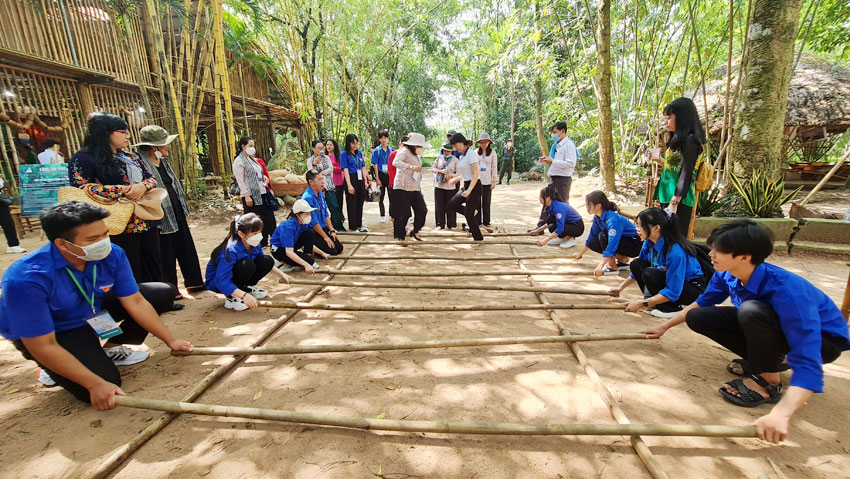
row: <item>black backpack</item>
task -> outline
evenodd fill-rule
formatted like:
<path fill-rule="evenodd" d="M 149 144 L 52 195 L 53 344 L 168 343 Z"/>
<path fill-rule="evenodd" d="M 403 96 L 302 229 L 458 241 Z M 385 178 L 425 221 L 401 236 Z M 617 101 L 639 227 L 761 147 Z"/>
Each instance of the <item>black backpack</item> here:
<path fill-rule="evenodd" d="M 708 246 L 701 244 L 690 242 L 696 252 L 696 257 L 700 264 L 702 270 L 705 276 L 706 282 L 709 282 L 715 272 L 711 259 L 709 255 L 710 249 Z"/>

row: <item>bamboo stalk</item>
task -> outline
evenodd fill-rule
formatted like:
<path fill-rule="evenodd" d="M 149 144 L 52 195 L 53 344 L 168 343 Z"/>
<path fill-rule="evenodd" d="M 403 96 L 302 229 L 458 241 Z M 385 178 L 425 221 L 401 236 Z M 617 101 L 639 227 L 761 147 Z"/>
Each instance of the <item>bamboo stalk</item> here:
<path fill-rule="evenodd" d="M 447 256 L 425 255 L 407 255 L 385 256 L 339 256 L 331 258 L 336 260 L 343 259 L 358 261 L 385 261 L 408 260 L 430 260 L 453 261 L 508 261 L 520 259 L 525 260 L 547 260 L 551 261 L 558 260 L 567 260 L 574 261 L 573 257 L 563 256 L 557 256 L 554 252 L 549 254 L 531 255 L 518 257 L 506 256 Z"/>
<path fill-rule="evenodd" d="M 445 284 L 441 283 L 379 282 L 340 281 L 329 283 L 320 280 L 300 279 L 292 279 L 289 284 L 298 285 L 324 285 L 336 287 L 347 287 L 368 288 L 372 289 L 379 288 L 402 289 L 432 289 L 496 291 L 541 292 L 564 294 L 578 294 L 600 296 L 611 296 L 612 294 L 606 291 L 596 291 L 583 289 L 550 287 L 537 287 L 516 285 L 508 286 L 502 286 L 487 284 Z"/>
<path fill-rule="evenodd" d="M 453 237 L 472 238 L 470 234 L 463 232 L 420 232 L 418 236 L 425 237 L 452 238 Z M 359 233 L 352 231 L 347 231 L 343 232 L 337 232 L 337 235 L 346 235 L 355 236 L 364 234 L 370 237 L 376 236 L 383 237 L 393 237 L 392 233 L 375 232 Z M 488 237 L 528 237 L 529 233 L 522 233 L 518 232 L 510 233 L 505 233 L 499 232 L 489 233 L 482 231 L 483 236 Z"/>
<path fill-rule="evenodd" d="M 662 424 L 543 424 L 493 423 L 475 423 L 448 421 L 422 421 L 362 418 L 281 410 L 228 406 L 159 400 L 128 396 L 115 396 L 116 405 L 125 407 L 212 416 L 254 419 L 381 431 L 425 432 L 438 433 L 500 435 L 610 435 L 627 436 L 632 435 L 718 437 L 757 437 L 756 429 L 752 427 L 714 425 Z"/>
<path fill-rule="evenodd" d="M 355 276 L 380 276 L 403 277 L 447 277 L 470 276 L 511 276 L 544 275 L 563 276 L 581 274 L 591 275 L 592 270 L 574 270 L 566 271 L 562 270 L 556 271 L 547 270 L 517 271 L 462 271 L 456 272 L 450 271 L 428 272 L 413 271 L 359 270 L 351 270 L 332 269 L 320 271 L 320 274 L 325 274 Z"/>
<path fill-rule="evenodd" d="M 505 239 L 495 239 L 491 240 L 477 241 L 470 239 L 464 239 L 454 240 L 450 239 L 440 240 L 431 240 L 428 239 L 420 241 L 414 241 L 406 240 L 402 243 L 397 240 L 346 240 L 346 244 L 381 245 L 394 245 L 417 246 L 440 245 L 474 245 L 478 244 L 489 245 L 515 245 L 536 246 L 536 241 L 520 241 Z"/>
<path fill-rule="evenodd" d="M 556 336 L 542 336 L 470 339 L 415 341 L 392 343 L 362 343 L 333 345 L 329 344 L 319 345 L 252 347 L 195 347 L 191 352 L 177 351 L 172 351 L 172 355 L 179 356 L 212 355 L 273 355 L 381 351 L 429 349 L 525 344 L 538 344 L 595 341 L 626 340 L 642 340 L 647 338 L 642 334 L 623 334 L 617 335 L 592 334 L 588 335 Z"/>
<path fill-rule="evenodd" d="M 509 304 L 455 305 L 418 305 L 358 304 L 328 303 L 317 304 L 304 302 L 282 301 L 267 301 L 260 300 L 259 306 L 275 308 L 322 310 L 335 311 L 399 312 L 460 312 L 483 311 L 535 311 L 553 309 L 583 310 L 588 309 L 615 310 L 622 310 L 626 303 L 583 303 L 550 305 L 532 304 Z"/>

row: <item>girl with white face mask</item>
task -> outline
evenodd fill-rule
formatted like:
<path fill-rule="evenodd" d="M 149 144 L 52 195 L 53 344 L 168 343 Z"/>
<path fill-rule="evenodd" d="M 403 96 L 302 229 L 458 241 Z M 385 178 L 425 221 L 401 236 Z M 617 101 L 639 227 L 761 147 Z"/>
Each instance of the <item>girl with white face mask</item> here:
<path fill-rule="evenodd" d="M 263 226 L 261 246 L 265 248 L 268 244 L 268 238 L 273 232 L 277 223 L 275 217 L 273 208 L 279 208 L 279 204 L 273 202 L 274 196 L 270 188 L 270 178 L 265 174 L 264 164 L 256 156 L 257 151 L 254 140 L 248 137 L 241 137 L 236 146 L 238 154 L 232 165 L 233 175 L 238 185 L 243 207 L 243 213 L 255 213 L 263 222 Z"/>
<path fill-rule="evenodd" d="M 231 223 L 228 235 L 221 244 L 214 249 L 207 267 L 205 287 L 209 290 L 226 295 L 225 308 L 240 311 L 258 307 L 257 299 L 268 297 L 268 292 L 257 287 L 258 282 L 272 270 L 285 282 L 289 282 L 289 276 L 274 268 L 274 259 L 264 255 L 260 246 L 263 236 L 263 221 L 253 212 L 238 217 Z"/>
<path fill-rule="evenodd" d="M 278 261 L 286 265 L 279 266 L 289 271 L 296 267 L 301 267 L 309 274 L 313 274 L 319 267 L 314 258 L 314 254 L 329 260 L 330 255 L 317 246 L 319 241 L 323 241 L 314 231 L 312 227 L 314 223 L 313 212 L 318 211 L 303 199 L 298 199 L 292 207 L 292 213 L 289 219 L 278 226 L 271 238 L 271 248 L 272 256 Z"/>

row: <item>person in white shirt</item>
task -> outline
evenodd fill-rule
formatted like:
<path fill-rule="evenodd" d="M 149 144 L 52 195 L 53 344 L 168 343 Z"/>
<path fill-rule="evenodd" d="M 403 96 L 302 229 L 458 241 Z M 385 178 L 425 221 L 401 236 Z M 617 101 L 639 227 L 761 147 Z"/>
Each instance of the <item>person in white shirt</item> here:
<path fill-rule="evenodd" d="M 477 141 L 479 146 L 477 153 L 480 159 L 479 169 L 480 173 L 480 180 L 482 187 L 482 197 L 479 223 L 486 228 L 490 228 L 491 224 L 491 207 L 492 191 L 497 186 L 492 177 L 496 174 L 498 166 L 497 154 L 492 148 L 492 142 L 488 133 L 482 133 Z"/>
<path fill-rule="evenodd" d="M 481 203 L 482 187 L 480 182 L 479 159 L 476 151 L 469 146 L 473 143 L 460 133 L 456 133 L 452 138 L 451 142 L 456 152 L 460 155 L 457 168 L 460 175 L 451 179 L 450 184 L 456 184 L 463 180 L 463 186 L 448 203 L 447 208 L 452 211 L 465 215 L 468 225 L 468 229 L 476 243 L 484 240 L 479 228 L 478 217 Z"/>
<path fill-rule="evenodd" d="M 57 141 L 48 139 L 43 142 L 44 149 L 37 157 L 40 164 L 60 164 L 65 162 L 64 159 L 59 152 L 60 150 L 60 145 Z"/>
<path fill-rule="evenodd" d="M 560 197 L 567 203 L 569 203 L 569 196 L 572 178 L 577 161 L 577 153 L 575 144 L 566 134 L 567 123 L 562 121 L 555 124 L 551 130 L 553 134 L 557 136 L 558 140 L 555 152 L 554 157 L 540 157 L 539 162 L 549 165 L 548 174 L 550 178 L 550 184 L 554 185 Z M 545 224 L 548 217 L 548 212 L 545 206 L 541 212 L 538 224 L 539 227 Z"/>

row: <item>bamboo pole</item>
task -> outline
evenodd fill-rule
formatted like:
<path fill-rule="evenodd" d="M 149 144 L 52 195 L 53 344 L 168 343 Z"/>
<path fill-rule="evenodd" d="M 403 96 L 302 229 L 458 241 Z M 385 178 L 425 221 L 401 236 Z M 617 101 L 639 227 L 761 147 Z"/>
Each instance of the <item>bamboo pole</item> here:
<path fill-rule="evenodd" d="M 411 305 L 371 304 L 315 303 L 284 301 L 276 301 L 260 300 L 258 306 L 275 308 L 302 309 L 337 311 L 397 312 L 461 312 L 484 311 L 535 311 L 553 309 L 586 310 L 584 309 L 622 310 L 626 303 L 587 303 L 559 304 L 550 306 L 538 304 L 503 304 L 461 305 Z"/>
<path fill-rule="evenodd" d="M 820 190 L 843 165 L 850 155 L 850 147 L 849 145 L 842 156 L 830 170 L 809 193 L 800 204 L 800 206 L 805 206 Z"/>
<path fill-rule="evenodd" d="M 628 340 L 646 340 L 646 334 L 622 334 L 616 335 L 590 334 L 588 335 L 556 336 L 542 336 L 470 339 L 440 340 L 414 341 L 394 343 L 362 343 L 358 344 L 285 346 L 259 347 L 195 347 L 191 352 L 179 351 L 172 351 L 172 355 L 179 356 L 214 355 L 276 355 L 377 351 L 429 349 L 525 344 L 538 344 L 595 341 Z"/>
<path fill-rule="evenodd" d="M 298 279 L 292 279 L 289 284 L 298 285 L 324 285 L 336 287 L 355 287 L 360 288 L 421 289 L 471 290 L 492 291 L 544 292 L 562 294 L 577 294 L 599 296 L 613 296 L 607 291 L 600 291 L 572 288 L 544 287 L 520 286 L 522 285 L 502 286 L 487 284 L 454 284 L 432 283 L 390 282 L 373 282 L 339 281 L 328 283 L 322 280 Z"/>
<path fill-rule="evenodd" d="M 566 256 L 558 256 L 553 252 L 549 254 L 531 255 L 518 257 L 504 256 L 456 256 L 416 255 L 376 256 L 364 256 L 356 257 L 351 255 L 334 257 L 331 259 L 344 259 L 358 261 L 384 261 L 407 260 L 430 260 L 453 261 L 508 261 L 520 259 L 525 260 L 547 260 L 551 261 L 558 260 L 566 260 L 575 261 L 572 257 Z"/>
<path fill-rule="evenodd" d="M 346 240 L 345 244 L 381 245 L 425 246 L 432 245 L 475 245 L 479 244 L 488 245 L 514 245 L 537 246 L 536 242 L 499 239 L 477 241 L 470 239 L 450 240 L 452 239 L 438 240 L 426 240 L 419 241 L 411 241 L 407 240 L 403 242 L 396 240 Z"/>
<path fill-rule="evenodd" d="M 162 416 L 143 430 L 128 443 L 122 446 L 109 457 L 84 477 L 91 479 L 105 479 L 122 463 L 173 420 L 178 415 L 171 413 Z M 231 359 L 217 367 L 183 397 L 183 403 L 195 400 L 211 386 L 227 374 L 246 358 L 245 356 L 233 356 Z M 284 326 L 297 314 L 299 310 L 291 310 L 277 320 L 258 337 L 251 345 L 256 347 L 261 345 L 270 337 Z M 305 296 L 305 301 L 310 301 L 321 291 L 322 287 L 316 287 Z M 352 254 L 357 250 L 356 246 Z"/>
<path fill-rule="evenodd" d="M 125 407 L 201 415 L 277 421 L 379 431 L 389 431 L 497 435 L 635 435 L 713 437 L 758 437 L 755 427 L 713 425 L 663 424 L 544 424 L 492 423 L 475 423 L 448 421 L 423 421 L 363 418 L 260 408 L 227 406 L 150 399 L 131 396 L 115 396 L 116 405 Z"/>
<path fill-rule="evenodd" d="M 418 236 L 425 237 L 429 237 L 450 238 L 454 237 L 471 238 L 470 234 L 463 232 L 420 232 Z M 483 236 L 488 237 L 529 237 L 529 233 L 512 232 L 499 232 L 489 233 L 482 231 Z M 344 232 L 337 232 L 337 235 L 359 236 L 364 234 L 370 237 L 376 236 L 383 237 L 392 237 L 393 233 L 376 232 L 358 233 L 354 231 L 346 231 Z"/>
<path fill-rule="evenodd" d="M 556 271 L 547 270 L 517 271 L 468 271 L 452 272 L 448 271 L 430 272 L 411 271 L 361 270 L 351 270 L 332 269 L 320 271 L 320 274 L 327 274 L 353 276 L 380 276 L 403 277 L 447 277 L 470 276 L 514 276 L 543 275 L 564 276 L 568 275 L 585 274 L 590 275 L 593 270 L 574 270 L 566 271 L 562 270 Z"/>

